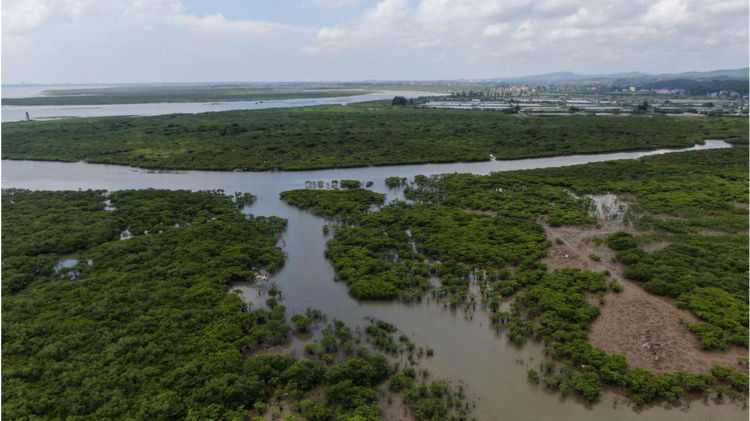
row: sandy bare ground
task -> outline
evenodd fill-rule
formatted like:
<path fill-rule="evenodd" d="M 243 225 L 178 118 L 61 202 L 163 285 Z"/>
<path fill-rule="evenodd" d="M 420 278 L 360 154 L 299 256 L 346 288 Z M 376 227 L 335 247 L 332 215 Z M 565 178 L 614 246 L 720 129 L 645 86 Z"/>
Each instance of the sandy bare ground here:
<path fill-rule="evenodd" d="M 688 311 L 677 308 L 674 300 L 649 294 L 637 283 L 627 280 L 623 275 L 624 265 L 610 261 L 615 252 L 603 244 L 599 245 L 592 241 L 584 241 L 589 237 L 600 236 L 622 230 L 633 232 L 632 228 L 605 221 L 602 228 L 581 229 L 574 227 L 546 227 L 550 239 L 561 238 L 566 243 L 561 245 L 554 242 L 547 257 L 543 261 L 552 270 L 564 267 L 573 267 L 599 271 L 610 270 L 613 279 L 622 284 L 625 289 L 620 293 L 606 293 L 607 303 L 601 307 L 601 314 L 593 323 L 589 338 L 592 344 L 612 353 L 625 355 L 630 365 L 661 372 L 681 370 L 698 373 L 708 371 L 713 364 L 736 366 L 738 357 L 748 357 L 748 350 L 741 347 L 733 347 L 726 351 L 705 351 L 700 349 L 698 339 L 684 325 L 680 320 L 697 321 L 696 317 Z M 665 247 L 670 243 L 658 242 L 648 246 L 649 251 Z M 599 263 L 588 256 L 593 253 L 603 257 Z"/>

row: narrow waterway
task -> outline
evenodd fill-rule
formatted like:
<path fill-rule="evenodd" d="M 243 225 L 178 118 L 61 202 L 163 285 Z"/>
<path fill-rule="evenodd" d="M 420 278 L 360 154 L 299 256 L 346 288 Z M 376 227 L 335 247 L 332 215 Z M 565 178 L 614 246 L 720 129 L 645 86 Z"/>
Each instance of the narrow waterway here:
<path fill-rule="evenodd" d="M 357 301 L 348 296 L 345 284 L 335 282 L 333 268 L 323 255 L 326 239 L 321 228 L 328 222 L 279 201 L 279 192 L 305 187 L 305 181 L 348 179 L 374 182 L 372 189 L 387 194 L 390 201 L 401 193 L 387 190 L 383 180 L 390 176 L 410 177 L 451 172 L 466 172 L 481 174 L 497 171 L 565 166 L 583 163 L 634 158 L 671 150 L 648 151 L 507 161 L 356 168 L 314 171 L 245 173 L 192 171 L 176 173 L 157 173 L 122 166 L 28 161 L 2 161 L 2 186 L 48 190 L 89 188 L 110 190 L 147 188 L 188 189 L 222 189 L 231 194 L 236 191 L 253 192 L 259 199 L 246 211 L 258 215 L 274 215 L 288 219 L 288 228 L 279 241 L 288 255 L 285 267 L 271 278 L 283 291 L 283 303 L 290 313 L 302 312 L 308 305 L 320 309 L 331 318 L 343 319 L 350 325 L 363 325 L 368 316 L 391 322 L 415 339 L 417 344 L 435 349 L 435 356 L 424 359 L 422 363 L 435 377 L 463 381 L 471 398 L 476 400 L 475 416 L 480 420 L 634 420 L 746 420 L 749 412 L 737 404 L 708 401 L 693 401 L 689 408 L 660 406 L 639 410 L 627 404 L 627 399 L 615 393 L 605 393 L 599 402 L 592 406 L 586 405 L 574 396 L 564 397 L 528 382 L 526 371 L 531 366 L 537 366 L 542 358 L 542 346 L 531 341 L 521 348 L 511 344 L 504 335 L 495 333 L 483 311 L 477 310 L 474 314 L 448 309 L 429 299 L 415 304 Z M 689 149 L 706 149 L 731 147 L 725 142 L 713 140 Z M 241 287 L 246 297 L 253 300 L 253 290 Z"/>

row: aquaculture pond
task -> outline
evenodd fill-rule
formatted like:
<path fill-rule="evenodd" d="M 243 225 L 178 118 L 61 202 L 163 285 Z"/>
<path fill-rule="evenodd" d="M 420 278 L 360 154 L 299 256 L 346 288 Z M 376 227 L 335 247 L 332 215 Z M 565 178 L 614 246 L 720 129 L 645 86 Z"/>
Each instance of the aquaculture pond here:
<path fill-rule="evenodd" d="M 614 392 L 604 393 L 596 404 L 589 405 L 576 395 L 565 397 L 528 381 L 527 369 L 538 366 L 544 356 L 542 344 L 530 341 L 521 347 L 512 344 L 504 333 L 497 334 L 483 310 L 467 311 L 450 309 L 430 298 L 417 303 L 359 301 L 349 297 L 346 285 L 334 281 L 334 269 L 323 255 L 328 237 L 323 234 L 323 227 L 330 222 L 284 203 L 278 197 L 282 191 L 305 188 L 308 181 L 357 180 L 373 183 L 370 189 L 387 195 L 386 201 L 402 197 L 401 191 L 386 188 L 385 179 L 392 176 L 406 177 L 457 172 L 484 174 L 494 171 L 555 167 L 637 157 L 670 151 L 653 151 L 506 161 L 338 169 L 317 171 L 244 173 L 187 171 L 183 172 L 156 172 L 120 166 L 28 161 L 3 161 L 2 187 L 51 190 L 101 189 L 111 190 L 152 188 L 201 190 L 222 188 L 229 194 L 239 191 L 253 193 L 258 199 L 244 211 L 265 216 L 273 215 L 288 219 L 288 228 L 278 241 L 288 255 L 285 266 L 270 278 L 283 292 L 282 302 L 290 315 L 303 312 L 309 306 L 320 309 L 331 318 L 341 319 L 351 326 L 365 326 L 367 317 L 373 317 L 396 325 L 422 345 L 434 349 L 434 356 L 424 360 L 423 364 L 435 377 L 463 382 L 470 397 L 478 404 L 473 415 L 479 420 L 629 420 L 736 420 L 747 419 L 748 410 L 730 401 L 696 400 L 687 406 L 638 408 L 628 403 L 627 398 Z M 255 285 L 235 284 L 245 299 L 259 304 L 265 299 Z M 710 149 L 731 147 L 726 142 L 712 140 L 690 149 Z M 301 343 L 294 342 L 291 349 L 299 349 Z"/>

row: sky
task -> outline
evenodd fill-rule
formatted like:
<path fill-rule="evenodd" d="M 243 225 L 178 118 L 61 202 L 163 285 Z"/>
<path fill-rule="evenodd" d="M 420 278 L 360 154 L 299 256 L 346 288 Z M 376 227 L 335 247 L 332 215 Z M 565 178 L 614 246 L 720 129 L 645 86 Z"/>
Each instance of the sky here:
<path fill-rule="evenodd" d="M 165 82 L 427 80 L 508 77 L 568 71 L 584 74 L 599 74 L 637 71 L 655 74 L 748 67 L 748 0 L 213 0 L 2 0 L 2 83 L 144 83 Z"/>

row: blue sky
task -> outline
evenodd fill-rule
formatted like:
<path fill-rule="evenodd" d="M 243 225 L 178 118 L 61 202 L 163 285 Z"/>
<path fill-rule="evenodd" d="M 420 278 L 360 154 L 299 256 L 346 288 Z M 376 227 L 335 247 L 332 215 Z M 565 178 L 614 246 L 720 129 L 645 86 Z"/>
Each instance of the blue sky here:
<path fill-rule="evenodd" d="M 124 83 L 224 81 L 302 81 L 421 80 L 505 77 L 561 71 L 594 74 L 634 71 L 661 73 L 746 67 L 748 63 L 748 0 L 304 0 L 2 0 L 2 83 Z"/>

